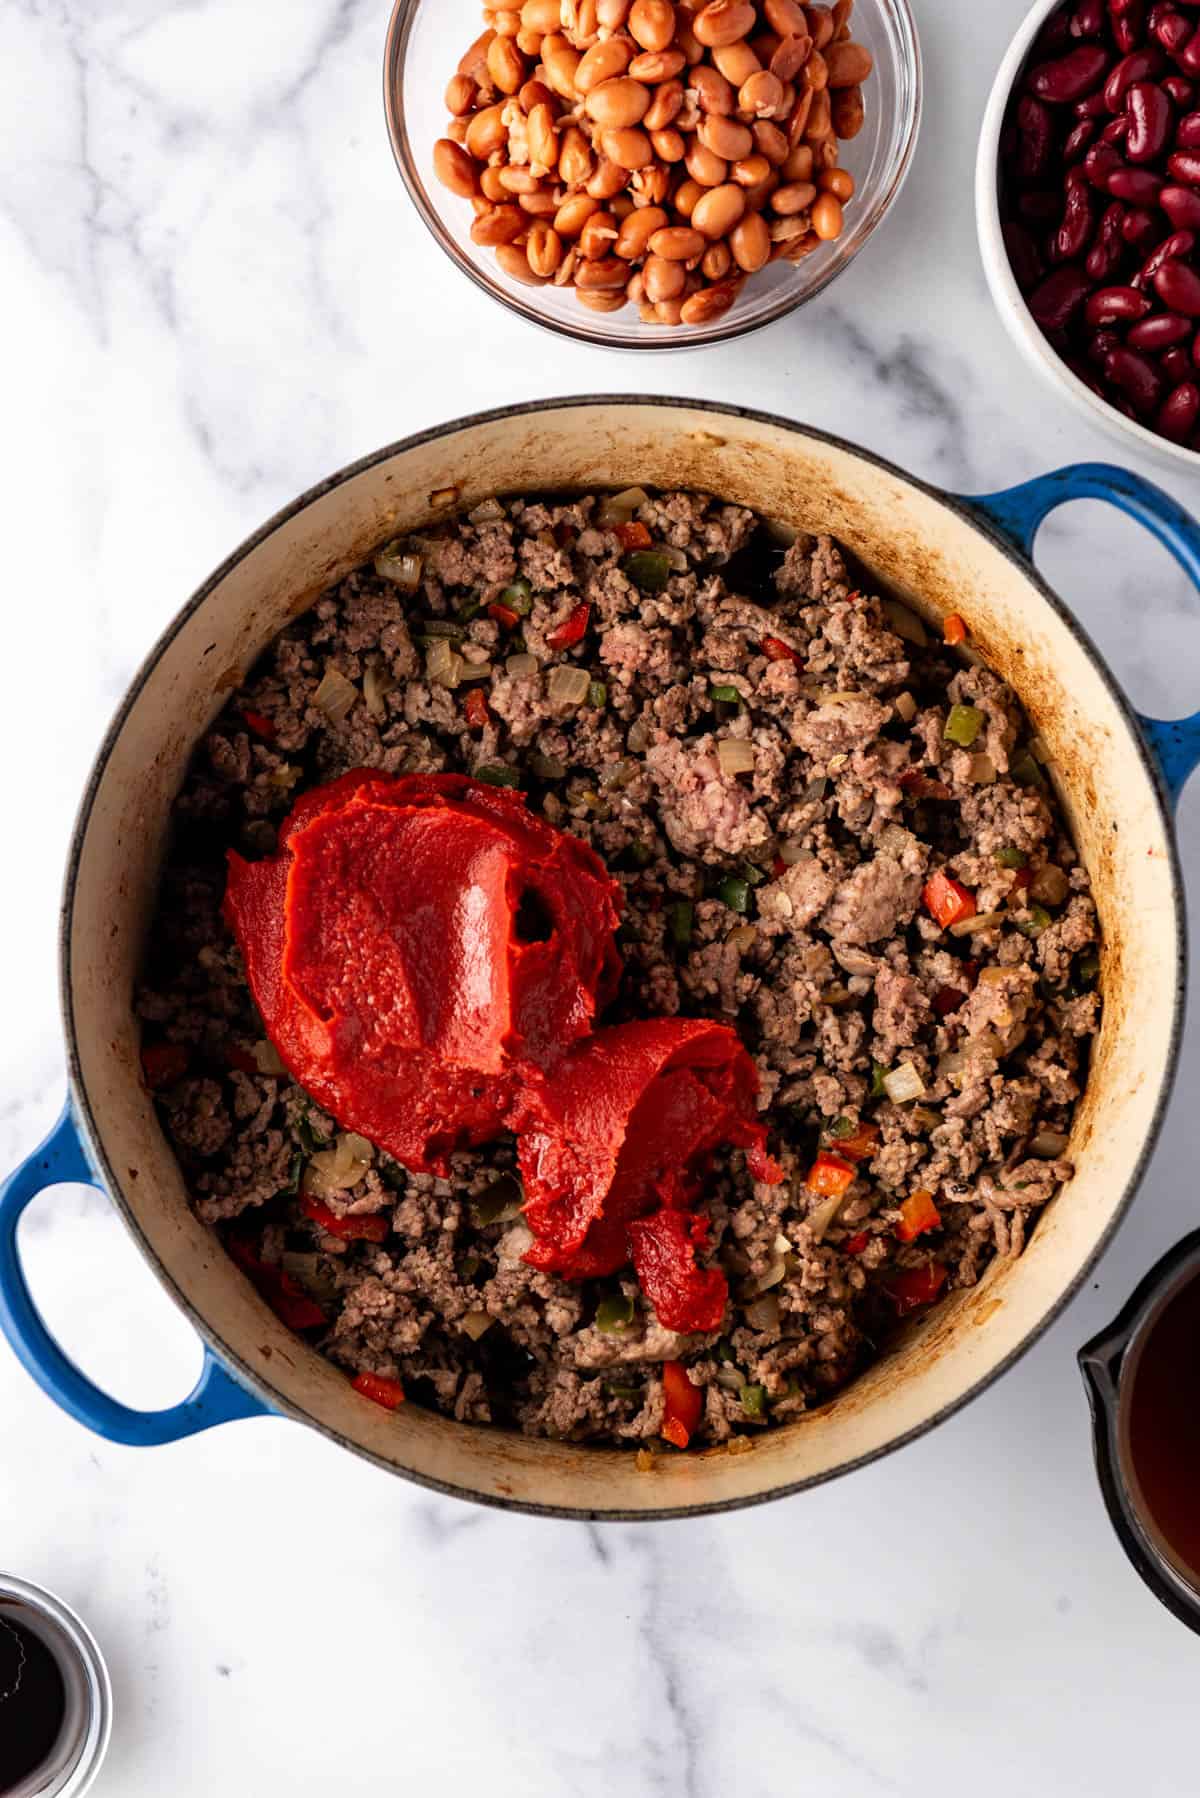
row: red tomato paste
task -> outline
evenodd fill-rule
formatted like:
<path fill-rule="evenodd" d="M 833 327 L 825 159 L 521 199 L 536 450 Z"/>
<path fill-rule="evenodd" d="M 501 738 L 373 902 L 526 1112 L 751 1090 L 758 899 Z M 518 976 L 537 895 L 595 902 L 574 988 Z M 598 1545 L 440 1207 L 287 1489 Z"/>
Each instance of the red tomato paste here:
<path fill-rule="evenodd" d="M 621 892 L 590 847 L 530 814 L 521 795 L 455 775 L 388 776 L 362 769 L 304 795 L 280 830 L 277 855 L 252 864 L 231 852 L 225 904 L 268 1035 L 292 1074 L 344 1127 L 358 1131 L 413 1171 L 446 1173 L 450 1151 L 517 1130 L 533 1265 L 573 1280 L 611 1274 L 631 1260 L 663 1326 L 685 1332 L 719 1329 L 728 1290 L 722 1273 L 697 1265 L 708 1222 L 690 1209 L 711 1153 L 723 1143 L 744 1146 L 755 1178 L 779 1180 L 755 1115 L 756 1072 L 734 1031 L 702 1020 L 651 1020 L 593 1031 L 594 1018 L 614 997 L 621 967 L 614 941 Z"/>

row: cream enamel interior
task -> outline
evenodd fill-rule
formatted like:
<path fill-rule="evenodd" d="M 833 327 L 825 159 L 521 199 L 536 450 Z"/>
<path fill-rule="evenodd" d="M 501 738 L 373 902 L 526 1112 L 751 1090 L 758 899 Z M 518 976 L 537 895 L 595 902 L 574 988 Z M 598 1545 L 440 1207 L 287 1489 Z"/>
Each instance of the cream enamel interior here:
<path fill-rule="evenodd" d="M 779 422 L 663 402 L 567 402 L 471 422 L 394 450 L 317 494 L 232 560 L 153 654 L 99 766 L 78 827 L 75 880 L 64 919 L 68 1018 L 76 1086 L 94 1149 L 143 1247 L 216 1349 L 281 1407 L 396 1469 L 473 1497 L 586 1514 L 645 1514 L 743 1502 L 832 1475 L 917 1431 L 976 1388 L 1021 1347 L 1085 1270 L 1135 1181 L 1172 1063 L 1180 932 L 1171 848 L 1161 802 L 1121 705 L 1076 634 L 1009 556 L 950 505 L 850 449 Z M 859 1382 L 821 1409 L 734 1457 L 721 1450 L 664 1458 L 651 1475 L 637 1473 L 631 1455 L 459 1426 L 409 1405 L 392 1416 L 354 1394 L 343 1376 L 281 1327 L 189 1209 L 179 1171 L 139 1080 L 138 1031 L 129 1005 L 170 806 L 195 741 L 277 629 L 384 537 L 496 492 L 633 485 L 694 485 L 805 527 L 828 529 L 850 546 L 879 580 L 934 619 L 955 608 L 967 613 L 978 650 L 1015 685 L 1054 758 L 1055 774 L 1092 876 L 1105 930 L 1106 1015 L 1071 1146 L 1077 1175 L 1041 1219 L 1025 1253 L 914 1325 Z"/>

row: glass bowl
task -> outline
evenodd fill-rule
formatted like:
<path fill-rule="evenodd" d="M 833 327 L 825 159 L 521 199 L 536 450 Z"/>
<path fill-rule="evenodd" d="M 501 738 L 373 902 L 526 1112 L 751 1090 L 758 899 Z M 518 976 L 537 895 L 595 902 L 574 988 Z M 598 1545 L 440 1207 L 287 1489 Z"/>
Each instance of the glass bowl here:
<path fill-rule="evenodd" d="M 614 313 L 592 313 L 579 304 L 571 287 L 529 287 L 505 275 L 491 250 L 473 244 L 468 233 L 473 217 L 470 203 L 444 189 L 433 172 L 432 148 L 447 126 L 444 92 L 460 58 L 484 26 L 480 0 L 395 0 L 386 40 L 384 71 L 385 110 L 392 147 L 402 178 L 425 224 L 459 269 L 488 295 L 532 322 L 585 343 L 625 350 L 690 349 L 731 340 L 780 318 L 820 293 L 858 254 L 895 199 L 907 174 L 918 134 L 922 94 L 920 49 L 908 0 L 857 0 L 852 20 L 854 37 L 873 53 L 875 68 L 866 90 L 866 122 L 858 136 L 842 145 L 841 162 L 855 176 L 856 195 L 847 207 L 845 231 L 798 263 L 775 262 L 747 280 L 730 310 L 708 324 L 674 327 L 644 323 L 631 304 Z"/>

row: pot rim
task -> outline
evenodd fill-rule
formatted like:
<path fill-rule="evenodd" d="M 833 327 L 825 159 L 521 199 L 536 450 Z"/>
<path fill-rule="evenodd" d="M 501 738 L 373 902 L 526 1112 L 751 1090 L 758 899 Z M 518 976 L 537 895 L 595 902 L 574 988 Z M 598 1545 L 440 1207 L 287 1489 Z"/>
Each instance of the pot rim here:
<path fill-rule="evenodd" d="M 912 475 L 886 458 L 836 435 L 756 408 L 672 396 L 599 393 L 524 402 L 465 415 L 406 436 L 360 458 L 312 486 L 274 514 L 223 561 L 173 617 L 138 667 L 105 733 L 89 773 L 70 838 L 59 917 L 59 1001 L 64 1033 L 70 1094 L 94 1166 L 149 1266 L 211 1351 L 268 1409 L 309 1427 L 368 1462 L 419 1487 L 505 1511 L 579 1521 L 642 1522 L 688 1518 L 740 1510 L 799 1493 L 877 1461 L 925 1435 L 969 1404 L 1022 1358 L 1066 1308 L 1108 1246 L 1137 1193 L 1160 1132 L 1177 1073 L 1188 969 L 1187 923 L 1181 870 L 1168 790 L 1130 702 L 1086 630 L 1017 545 L 969 501 Z M 94 805 L 119 735 L 150 676 L 171 643 L 230 573 L 268 538 L 318 500 L 390 458 L 475 427 L 539 414 L 597 407 L 648 408 L 730 417 L 805 437 L 856 457 L 945 507 L 1011 561 L 1080 644 L 1121 716 L 1157 804 L 1167 846 L 1178 951 L 1166 1073 L 1137 1160 L 1105 1229 L 1070 1282 L 1015 1348 L 960 1394 L 918 1424 L 875 1449 L 825 1471 L 738 1498 L 695 1502 L 648 1511 L 540 1504 L 458 1486 L 415 1471 L 365 1447 L 296 1406 L 225 1342 L 162 1265 L 146 1236 L 104 1151 L 81 1071 L 75 1026 L 70 937 L 79 864 Z"/>

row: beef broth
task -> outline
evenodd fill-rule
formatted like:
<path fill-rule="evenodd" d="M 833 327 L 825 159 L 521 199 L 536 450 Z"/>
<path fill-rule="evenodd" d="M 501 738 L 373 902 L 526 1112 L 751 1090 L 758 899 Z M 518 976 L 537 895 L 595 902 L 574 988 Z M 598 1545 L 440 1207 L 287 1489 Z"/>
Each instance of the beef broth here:
<path fill-rule="evenodd" d="M 50 1649 L 34 1630 L 5 1611 L 0 1611 L 0 1798 L 46 1762 L 58 1739 L 66 1716 L 67 1696 L 63 1675 Z"/>
<path fill-rule="evenodd" d="M 1129 1403 L 1129 1454 L 1146 1509 L 1177 1563 L 1200 1585 L 1200 1275 L 1194 1275 L 1168 1302 L 1150 1329 L 1135 1369 Z"/>

